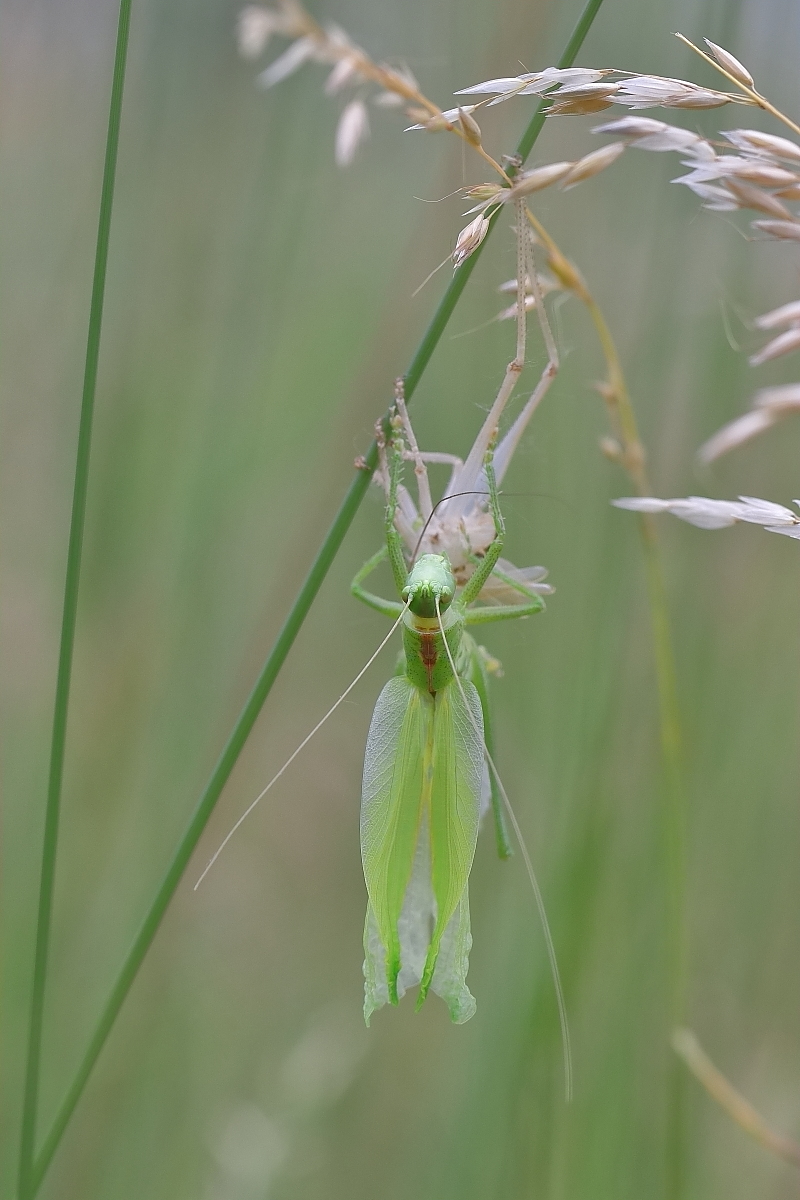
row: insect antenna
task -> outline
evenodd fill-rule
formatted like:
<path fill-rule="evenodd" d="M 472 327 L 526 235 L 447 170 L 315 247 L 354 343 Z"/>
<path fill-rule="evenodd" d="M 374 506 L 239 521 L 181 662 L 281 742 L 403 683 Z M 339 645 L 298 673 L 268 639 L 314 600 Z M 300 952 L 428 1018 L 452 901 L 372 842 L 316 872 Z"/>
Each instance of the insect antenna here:
<path fill-rule="evenodd" d="M 470 490 L 466 491 L 456 492 L 443 497 L 432 506 L 432 510 L 425 523 L 420 533 L 412 555 L 412 564 L 416 559 L 418 552 L 428 528 L 439 506 L 452 499 L 469 495 L 488 496 L 488 491 Z"/>
<path fill-rule="evenodd" d="M 246 819 L 284 773 L 295 759 L 351 692 L 390 640 L 402 621 L 407 605 L 404 605 L 403 610 L 383 640 L 353 680 L 321 719 L 297 747 L 288 759 L 234 824 L 209 860 L 194 886 L 196 891 L 228 843 Z"/>
<path fill-rule="evenodd" d="M 416 542 L 412 556 L 412 562 L 415 560 L 423 539 L 438 507 L 447 501 L 452 499 L 471 495 L 487 497 L 491 494 L 487 491 L 473 489 L 453 493 L 443 497 L 433 505 L 432 511 L 425 523 Z M 574 511 L 564 499 L 552 493 L 528 491 L 517 491 L 509 492 L 501 489 L 497 494 L 506 497 L 519 497 L 539 499 L 552 499 L 564 504 L 570 512 Z"/>
<path fill-rule="evenodd" d="M 436 615 L 447 655 L 455 680 L 461 694 L 470 721 L 481 740 L 486 761 L 495 778 L 515 834 L 533 893 L 543 931 L 556 997 L 562 1039 L 566 1101 L 571 1102 L 573 1089 L 573 1077 L 571 1043 L 565 1000 L 552 936 L 542 894 L 522 832 L 505 788 L 493 759 L 486 747 L 484 738 L 473 716 L 446 637 L 437 596 L 436 601 Z"/>

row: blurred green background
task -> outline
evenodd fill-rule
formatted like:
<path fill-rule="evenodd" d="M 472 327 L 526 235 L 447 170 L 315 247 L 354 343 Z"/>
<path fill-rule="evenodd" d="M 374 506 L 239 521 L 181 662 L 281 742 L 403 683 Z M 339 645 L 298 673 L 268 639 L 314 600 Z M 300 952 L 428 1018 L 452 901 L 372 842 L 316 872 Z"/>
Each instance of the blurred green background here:
<path fill-rule="evenodd" d="M 482 837 L 472 883 L 474 1021 L 456 1029 L 437 999 L 361 1020 L 363 891 L 358 842 L 359 775 L 371 708 L 394 660 L 390 649 L 251 819 L 197 894 L 193 879 L 229 826 L 364 663 L 387 626 L 349 597 L 349 579 L 382 539 L 380 496 L 370 493 L 275 686 L 90 1082 L 41 1193 L 50 1200 L 406 1200 L 659 1197 L 665 1194 L 668 999 L 658 726 L 648 608 L 635 519 L 607 503 L 630 488 L 597 448 L 605 413 L 590 384 L 604 369 L 586 316 L 572 300 L 554 308 L 563 368 L 506 480 L 510 559 L 548 565 L 557 591 L 543 617 L 489 630 L 484 640 L 507 668 L 494 690 L 500 766 L 540 872 L 565 984 L 574 1044 L 575 1102 L 564 1106 L 557 1018 L 543 943 L 519 856 L 503 865 Z M 464 204 L 448 193 L 484 174 L 452 138 L 402 135 L 402 117 L 375 109 L 372 140 L 346 173 L 333 166 L 333 134 L 340 104 L 323 96 L 324 71 L 309 66 L 268 94 L 254 86 L 257 67 L 236 57 L 232 0 L 134 0 L 91 474 L 44 1044 L 41 1137 L 78 1063 L 100 1007 L 202 787 L 370 437 L 444 287 L 442 275 L 411 293 L 453 246 Z M 4 544 L 6 740 L 4 1195 L 11 1195 L 66 540 L 116 14 L 108 0 L 14 0 L 5 7 L 4 224 Z M 660 523 L 686 731 L 689 836 L 690 1022 L 720 1066 L 778 1128 L 800 1134 L 798 716 L 800 561 L 797 544 L 747 527 L 710 535 L 666 519 Z M 618 339 L 659 495 L 754 493 L 786 504 L 796 493 L 800 426 L 788 423 L 703 475 L 692 464 L 697 444 L 744 408 L 755 386 L 797 378 L 791 360 L 750 371 L 748 318 L 797 296 L 797 258 L 780 244 L 756 247 L 668 179 L 679 173 L 676 157 L 629 153 L 608 173 L 569 193 L 544 193 L 535 209 L 587 277 Z M 375 57 L 406 61 L 443 108 L 456 87 L 554 62 L 579 12 L 576 4 L 513 0 L 325 0 L 312 11 L 343 26 Z M 797 116 L 800 17 L 790 0 L 607 0 L 577 62 L 713 80 L 669 34 L 707 35 L 742 58 L 771 97 Z M 415 427 L 425 449 L 466 451 L 511 354 L 513 329 L 487 322 L 501 306 L 494 288 L 515 272 L 509 227 L 496 230 L 414 401 Z M 689 1083 L 686 1197 L 795 1197 L 793 1169 L 769 1158 Z M 597 146 L 587 118 L 550 122 L 530 162 L 575 157 Z M 532 112 L 523 101 L 494 109 L 483 130 L 493 151 L 511 150 Z M 769 123 L 738 109 L 686 118 L 691 127 Z M 545 360 L 538 334 L 530 347 L 531 382 Z"/>

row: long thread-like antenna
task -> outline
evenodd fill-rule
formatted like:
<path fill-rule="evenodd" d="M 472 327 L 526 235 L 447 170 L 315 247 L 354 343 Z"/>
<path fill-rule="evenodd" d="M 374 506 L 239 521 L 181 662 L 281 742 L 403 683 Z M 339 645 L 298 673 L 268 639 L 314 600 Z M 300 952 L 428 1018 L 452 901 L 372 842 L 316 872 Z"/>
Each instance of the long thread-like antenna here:
<path fill-rule="evenodd" d="M 521 829 L 494 761 L 486 746 L 483 734 L 474 718 L 446 638 L 437 595 L 435 599 L 437 619 L 449 662 L 456 682 L 464 702 L 468 717 L 483 746 L 483 753 L 496 781 L 517 839 L 534 896 L 543 931 L 556 996 L 561 1032 L 563 1052 L 566 1102 L 571 1102 L 573 1090 L 573 1077 L 571 1041 L 564 994 L 553 941 L 541 891 Z"/>
<path fill-rule="evenodd" d="M 405 611 L 405 607 L 393 625 L 391 629 L 361 670 L 346 689 L 290 756 L 279 770 L 235 823 L 210 859 L 194 886 L 195 892 L 230 840 L 250 814 L 284 773 L 299 754 L 346 698 L 363 676 L 389 641 L 402 621 Z"/>
<path fill-rule="evenodd" d="M 417 555 L 428 528 L 438 508 L 449 500 L 469 495 L 488 496 L 488 492 L 484 490 L 469 489 L 469 490 L 457 492 L 442 497 L 432 506 L 432 510 L 419 534 L 412 556 L 412 563 L 416 560 Z"/>

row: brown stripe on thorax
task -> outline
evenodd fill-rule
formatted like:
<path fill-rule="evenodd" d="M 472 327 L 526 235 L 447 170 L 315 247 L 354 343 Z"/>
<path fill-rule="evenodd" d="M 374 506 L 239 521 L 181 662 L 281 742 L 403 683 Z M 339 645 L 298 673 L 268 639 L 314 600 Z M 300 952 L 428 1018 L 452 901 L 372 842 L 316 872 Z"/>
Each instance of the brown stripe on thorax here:
<path fill-rule="evenodd" d="M 420 642 L 419 651 L 421 660 L 426 670 L 428 682 L 428 688 L 429 692 L 433 693 L 432 682 L 432 674 L 438 660 L 438 652 L 436 644 L 437 632 L 419 632 Z"/>

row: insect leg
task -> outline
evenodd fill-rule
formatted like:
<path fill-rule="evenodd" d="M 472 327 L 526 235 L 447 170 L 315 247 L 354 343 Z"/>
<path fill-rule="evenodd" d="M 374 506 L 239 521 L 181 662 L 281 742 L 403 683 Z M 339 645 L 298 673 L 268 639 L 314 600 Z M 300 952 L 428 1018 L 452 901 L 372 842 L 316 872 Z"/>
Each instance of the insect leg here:
<path fill-rule="evenodd" d="M 517 241 L 517 340 L 515 357 L 508 365 L 501 387 L 461 471 L 451 481 L 447 494 L 476 490 L 480 491 L 485 480 L 484 463 L 490 447 L 496 438 L 499 422 L 524 367 L 526 348 L 526 283 L 529 273 L 534 276 L 534 269 L 530 265 L 530 238 L 525 220 L 524 205 L 520 200 L 515 206 Z M 507 436 L 501 445 L 503 454 L 498 468 L 502 477 L 525 426 L 555 373 L 553 370 L 545 382 L 544 375 L 536 390 L 523 411 L 527 413 L 524 420 L 517 419 L 512 427 L 515 437 L 509 442 Z M 447 505 L 447 511 L 452 516 L 465 512 L 469 506 L 466 498 L 460 498 Z M 546 342 L 551 360 L 545 372 L 551 372 L 554 343 L 548 327 Z M 542 297 L 537 278 L 533 278 L 534 296 L 538 294 L 537 307 Z"/>
<path fill-rule="evenodd" d="M 488 489 L 490 509 L 492 513 L 496 534 L 479 565 L 464 587 L 461 598 L 466 606 L 476 599 L 495 567 L 502 551 L 505 535 L 505 525 L 500 506 L 493 464 L 493 448 L 490 444 L 485 457 L 483 472 Z"/>
<path fill-rule="evenodd" d="M 456 456 L 448 453 L 440 452 L 421 452 L 419 456 L 424 463 L 429 464 L 441 464 L 451 466 L 451 475 L 444 493 L 445 497 L 452 494 L 454 490 L 454 481 L 463 467 L 463 460 Z"/>
<path fill-rule="evenodd" d="M 415 465 L 420 512 L 423 521 L 427 521 L 433 512 L 433 506 L 429 480 L 424 458 L 420 452 L 406 406 L 404 394 L 404 382 L 401 376 L 395 383 L 395 404 L 401 419 L 403 428 L 408 440 L 411 459 Z"/>
<path fill-rule="evenodd" d="M 396 619 L 403 610 L 403 605 L 397 601 L 388 600 L 366 590 L 361 586 L 363 581 L 388 557 L 388 547 L 384 546 L 370 558 L 358 572 L 351 583 L 351 591 L 354 596 L 368 606 L 388 617 Z"/>
<path fill-rule="evenodd" d="M 476 644 L 470 654 L 467 675 L 477 690 L 483 714 L 484 744 L 489 755 L 494 758 L 495 748 L 489 698 L 489 691 L 486 667 Z M 495 835 L 498 854 L 501 859 L 509 859 L 513 853 L 506 825 L 502 796 L 499 791 L 494 775 L 489 771 L 491 805 L 495 831 Z"/>
<path fill-rule="evenodd" d="M 516 448 L 532 416 L 558 373 L 559 367 L 559 356 L 547 315 L 537 273 L 533 246 L 529 229 L 523 212 L 518 212 L 518 260 L 522 263 L 523 279 L 529 279 L 538 319 L 548 356 L 548 361 L 537 385 L 527 402 L 498 446 L 495 456 L 495 468 L 498 481 L 502 480 Z M 521 308 L 518 289 L 517 314 L 525 320 L 524 300 Z"/>
<path fill-rule="evenodd" d="M 484 473 L 488 489 L 490 506 L 496 530 L 496 536 L 464 588 L 461 597 L 465 605 L 469 605 L 476 599 L 495 568 L 502 551 L 505 533 L 505 524 L 500 506 L 490 447 L 486 459 Z M 545 609 L 544 603 L 538 595 L 528 592 L 523 586 L 508 579 L 509 583 L 518 591 L 529 598 L 527 603 L 504 606 L 489 606 L 466 609 L 464 616 L 466 624 L 486 623 L 532 615 Z"/>
<path fill-rule="evenodd" d="M 537 596 L 529 604 L 492 606 L 481 606 L 469 609 L 464 614 L 465 624 L 470 625 L 495 622 L 503 620 L 520 618 L 536 614 L 544 610 L 545 606 L 541 598 Z"/>
<path fill-rule="evenodd" d="M 387 553 L 398 593 L 401 595 L 407 580 L 408 570 L 402 547 L 402 540 L 396 526 L 396 519 L 398 508 L 398 491 L 403 470 L 403 461 L 402 440 L 397 433 L 394 423 L 398 418 L 393 418 L 393 434 L 387 466 L 389 481 L 388 495 L 384 521 Z"/>

